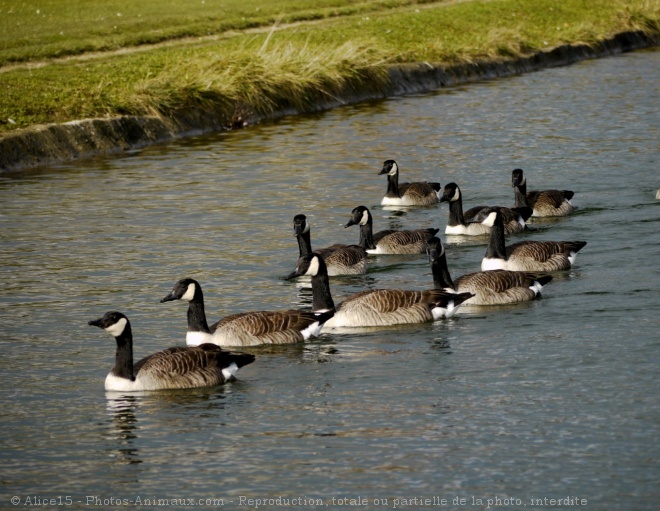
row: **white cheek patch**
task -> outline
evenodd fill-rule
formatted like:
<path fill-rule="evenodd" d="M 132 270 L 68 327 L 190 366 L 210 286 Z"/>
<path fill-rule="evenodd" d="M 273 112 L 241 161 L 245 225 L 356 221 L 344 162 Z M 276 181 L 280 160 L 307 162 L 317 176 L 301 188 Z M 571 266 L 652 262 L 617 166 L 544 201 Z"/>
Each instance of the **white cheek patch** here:
<path fill-rule="evenodd" d="M 193 299 L 195 293 L 195 289 L 196 287 L 194 283 L 188 284 L 188 288 L 186 292 L 180 299 L 185 300 L 189 301 Z"/>
<path fill-rule="evenodd" d="M 539 295 L 543 287 L 538 281 L 534 281 L 533 285 L 528 287 L 530 288 L 529 289 L 533 291 L 536 297 L 537 296 Z"/>
<path fill-rule="evenodd" d="M 312 337 L 316 337 L 319 335 L 322 328 L 322 325 L 319 324 L 319 322 L 315 322 L 299 332 L 303 335 L 304 341 Z"/>
<path fill-rule="evenodd" d="M 361 225 L 366 225 L 368 222 L 369 215 L 368 215 L 367 211 L 364 211 L 361 219 L 359 223 Z"/>
<path fill-rule="evenodd" d="M 493 226 L 496 218 L 497 213 L 495 212 L 491 212 L 482 223 L 484 226 L 491 227 Z"/>
<path fill-rule="evenodd" d="M 227 381 L 235 378 L 235 376 L 239 369 L 236 363 L 232 363 L 227 367 L 222 370 L 223 375 Z"/>
<path fill-rule="evenodd" d="M 449 200 L 452 202 L 454 202 L 460 199 L 461 195 L 460 189 L 456 188 L 454 196 Z"/>
<path fill-rule="evenodd" d="M 305 226 L 303 230 L 303 233 L 306 233 L 310 231 L 310 226 L 309 222 L 305 221 Z"/>
<path fill-rule="evenodd" d="M 308 270 L 306 271 L 305 275 L 311 276 L 315 276 L 318 274 L 319 268 L 319 264 L 318 257 L 316 256 L 311 259 Z"/>
<path fill-rule="evenodd" d="M 121 318 L 118 322 L 104 329 L 113 336 L 116 337 L 120 336 L 123 332 L 127 323 L 127 321 L 125 318 Z"/>

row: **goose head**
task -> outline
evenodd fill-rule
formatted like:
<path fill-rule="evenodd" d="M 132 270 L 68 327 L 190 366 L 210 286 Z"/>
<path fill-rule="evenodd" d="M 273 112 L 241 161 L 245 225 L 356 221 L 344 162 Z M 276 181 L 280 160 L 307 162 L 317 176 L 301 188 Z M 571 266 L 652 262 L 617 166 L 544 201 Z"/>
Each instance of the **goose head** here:
<path fill-rule="evenodd" d="M 196 298 L 199 298 L 201 294 L 201 287 L 196 280 L 189 278 L 185 278 L 177 282 L 171 292 L 160 301 L 161 303 L 176 300 L 184 300 L 191 301 Z"/>
<path fill-rule="evenodd" d="M 299 236 L 304 233 L 309 232 L 310 228 L 309 223 L 308 223 L 304 214 L 299 214 L 294 217 L 293 221 L 294 235 Z"/>
<path fill-rule="evenodd" d="M 314 277 L 325 272 L 327 273 L 327 269 L 323 260 L 317 253 L 311 253 L 300 257 L 297 262 L 295 269 L 284 279 L 287 280 L 302 276 L 309 276 Z"/>
<path fill-rule="evenodd" d="M 441 241 L 438 237 L 433 237 L 426 241 L 426 252 L 429 259 L 429 262 L 433 262 L 439 259 L 445 252 L 444 246 Z"/>
<path fill-rule="evenodd" d="M 398 165 L 395 160 L 390 159 L 383 162 L 383 166 L 381 170 L 378 175 L 382 175 L 386 174 L 389 176 L 393 176 L 398 174 L 399 170 Z"/>
<path fill-rule="evenodd" d="M 373 223 L 372 222 L 372 217 L 370 212 L 367 207 L 363 206 L 358 206 L 352 210 L 351 218 L 345 226 L 345 228 L 354 225 L 359 225 L 361 226 Z"/>
<path fill-rule="evenodd" d="M 89 321 L 87 325 L 99 327 L 104 330 L 114 337 L 118 337 L 123 334 L 129 324 L 128 318 L 124 314 L 114 311 L 106 313 L 103 317 L 96 320 Z"/>
<path fill-rule="evenodd" d="M 526 180 L 523 174 L 523 170 L 521 169 L 514 169 L 512 172 L 512 187 L 519 187 L 526 184 Z"/>
<path fill-rule="evenodd" d="M 484 208 L 471 218 L 473 219 L 468 223 L 480 223 L 485 226 L 490 227 L 494 225 L 499 221 L 501 224 L 502 220 L 501 213 L 499 207 L 488 207 Z"/>
<path fill-rule="evenodd" d="M 460 199 L 461 195 L 461 191 L 457 184 L 452 182 L 447 184 L 444 188 L 442 197 L 440 198 L 440 202 L 454 202 Z"/>

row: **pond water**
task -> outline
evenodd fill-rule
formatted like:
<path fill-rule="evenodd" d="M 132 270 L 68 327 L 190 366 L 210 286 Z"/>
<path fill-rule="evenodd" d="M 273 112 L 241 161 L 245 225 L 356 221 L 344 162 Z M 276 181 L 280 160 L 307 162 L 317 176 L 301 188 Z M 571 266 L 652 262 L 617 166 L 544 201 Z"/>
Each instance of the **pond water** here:
<path fill-rule="evenodd" d="M 658 383 L 660 336 L 660 202 L 654 199 L 658 188 L 660 51 L 643 51 L 435 93 L 352 106 L 216 135 L 184 140 L 119 156 L 0 175 L 1 374 L 1 509 L 59 498 L 50 507 L 127 507 L 154 501 L 229 509 L 319 508 L 410 509 L 559 508 L 570 509 L 657 510 L 660 484 L 660 415 Z M 240 311 L 310 307 L 310 292 L 302 284 L 281 279 L 293 269 L 298 254 L 291 219 L 304 212 L 312 224 L 312 246 L 358 242 L 358 228 L 344 228 L 352 209 L 362 203 L 373 210 L 375 228 L 446 227 L 447 205 L 389 212 L 378 205 L 387 185 L 379 170 L 388 157 L 399 161 L 403 180 L 455 181 L 462 187 L 465 207 L 478 203 L 512 205 L 511 169 L 524 168 L 530 188 L 574 189 L 577 213 L 567 218 L 535 223 L 537 231 L 509 239 L 587 240 L 573 270 L 555 275 L 541 300 L 515 306 L 463 309 L 452 319 L 429 324 L 329 334 L 299 345 L 249 348 L 258 360 L 240 371 L 239 381 L 217 388 L 128 395 L 104 392 L 103 379 L 114 363 L 114 339 L 86 323 L 112 309 L 124 312 L 133 324 L 136 359 L 163 348 L 185 343 L 186 305 L 180 302 L 159 303 L 180 277 L 195 277 L 204 289 L 209 321 Z M 330 279 L 335 300 L 367 287 L 425 289 L 433 282 L 424 256 L 378 256 L 366 276 Z M 478 270 L 485 251 L 485 239 L 444 239 L 453 276 Z"/>

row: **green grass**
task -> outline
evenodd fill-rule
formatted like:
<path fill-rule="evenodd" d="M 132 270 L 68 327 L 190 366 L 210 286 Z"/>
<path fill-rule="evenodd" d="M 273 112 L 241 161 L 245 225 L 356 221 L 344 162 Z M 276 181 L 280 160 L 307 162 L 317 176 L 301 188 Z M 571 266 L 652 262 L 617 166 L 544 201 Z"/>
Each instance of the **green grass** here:
<path fill-rule="evenodd" d="M 304 109 L 322 99 L 366 86 L 377 89 L 387 87 L 387 64 L 416 61 L 455 63 L 506 59 L 567 43 L 594 43 L 622 31 L 636 29 L 659 35 L 659 1 L 642 0 L 506 0 L 442 2 L 307 0 L 267 2 L 252 0 L 192 0 L 144 0 L 140 2 L 77 0 L 49 0 L 22 7 L 0 0 L 0 64 L 0 130 L 5 131 L 37 124 L 125 114 L 174 116 L 187 109 L 200 107 L 228 116 L 249 112 L 265 113 L 288 107 Z M 145 47 L 140 45 L 164 41 L 168 44 Z M 67 59 L 55 57 L 74 55 Z"/>

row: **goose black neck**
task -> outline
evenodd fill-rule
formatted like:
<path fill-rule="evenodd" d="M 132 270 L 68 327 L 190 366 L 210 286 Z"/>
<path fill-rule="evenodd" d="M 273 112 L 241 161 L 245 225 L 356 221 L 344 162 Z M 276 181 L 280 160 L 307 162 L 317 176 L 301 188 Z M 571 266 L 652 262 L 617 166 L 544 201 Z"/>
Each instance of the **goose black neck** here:
<path fill-rule="evenodd" d="M 490 229 L 490 234 L 489 243 L 486 254 L 486 258 L 493 258 L 506 259 L 506 253 L 504 229 L 503 222 L 500 215 L 498 215 L 493 225 Z"/>
<path fill-rule="evenodd" d="M 133 356 L 132 333 L 130 323 L 127 323 L 122 333 L 115 338 L 117 346 L 115 361 L 115 365 L 112 371 L 113 374 L 119 377 L 128 379 L 132 381 L 134 380 L 133 367 Z"/>
<path fill-rule="evenodd" d="M 467 225 L 464 217 L 462 203 L 462 198 L 460 197 L 456 200 L 449 202 L 449 216 L 448 225 Z"/>
<path fill-rule="evenodd" d="M 514 190 L 515 206 L 513 207 L 527 207 L 526 190 L 526 184 L 521 184 L 514 186 Z"/>
<path fill-rule="evenodd" d="M 399 192 L 398 181 L 398 172 L 393 175 L 387 175 L 388 181 L 388 186 L 386 196 L 393 198 L 400 198 Z"/>
<path fill-rule="evenodd" d="M 312 252 L 311 241 L 311 236 L 309 231 L 296 235 L 298 241 L 299 247 L 299 258 Z"/>
<path fill-rule="evenodd" d="M 311 278 L 313 299 L 312 306 L 312 312 L 321 311 L 333 310 L 335 306 L 331 295 L 327 270 L 318 273 Z"/>
<path fill-rule="evenodd" d="M 197 290 L 193 299 L 189 301 L 189 305 L 187 314 L 188 322 L 188 332 L 198 332 L 211 333 L 207 323 L 205 312 L 203 295 L 200 287 Z"/>
<path fill-rule="evenodd" d="M 431 264 L 434 286 L 437 289 L 442 289 L 449 288 L 456 289 L 449 273 L 445 252 L 441 256 L 433 260 Z"/>
<path fill-rule="evenodd" d="M 376 247 L 374 243 L 372 224 L 368 222 L 367 224 L 359 226 L 360 230 L 360 234 L 359 245 L 365 249 L 375 249 Z"/>

